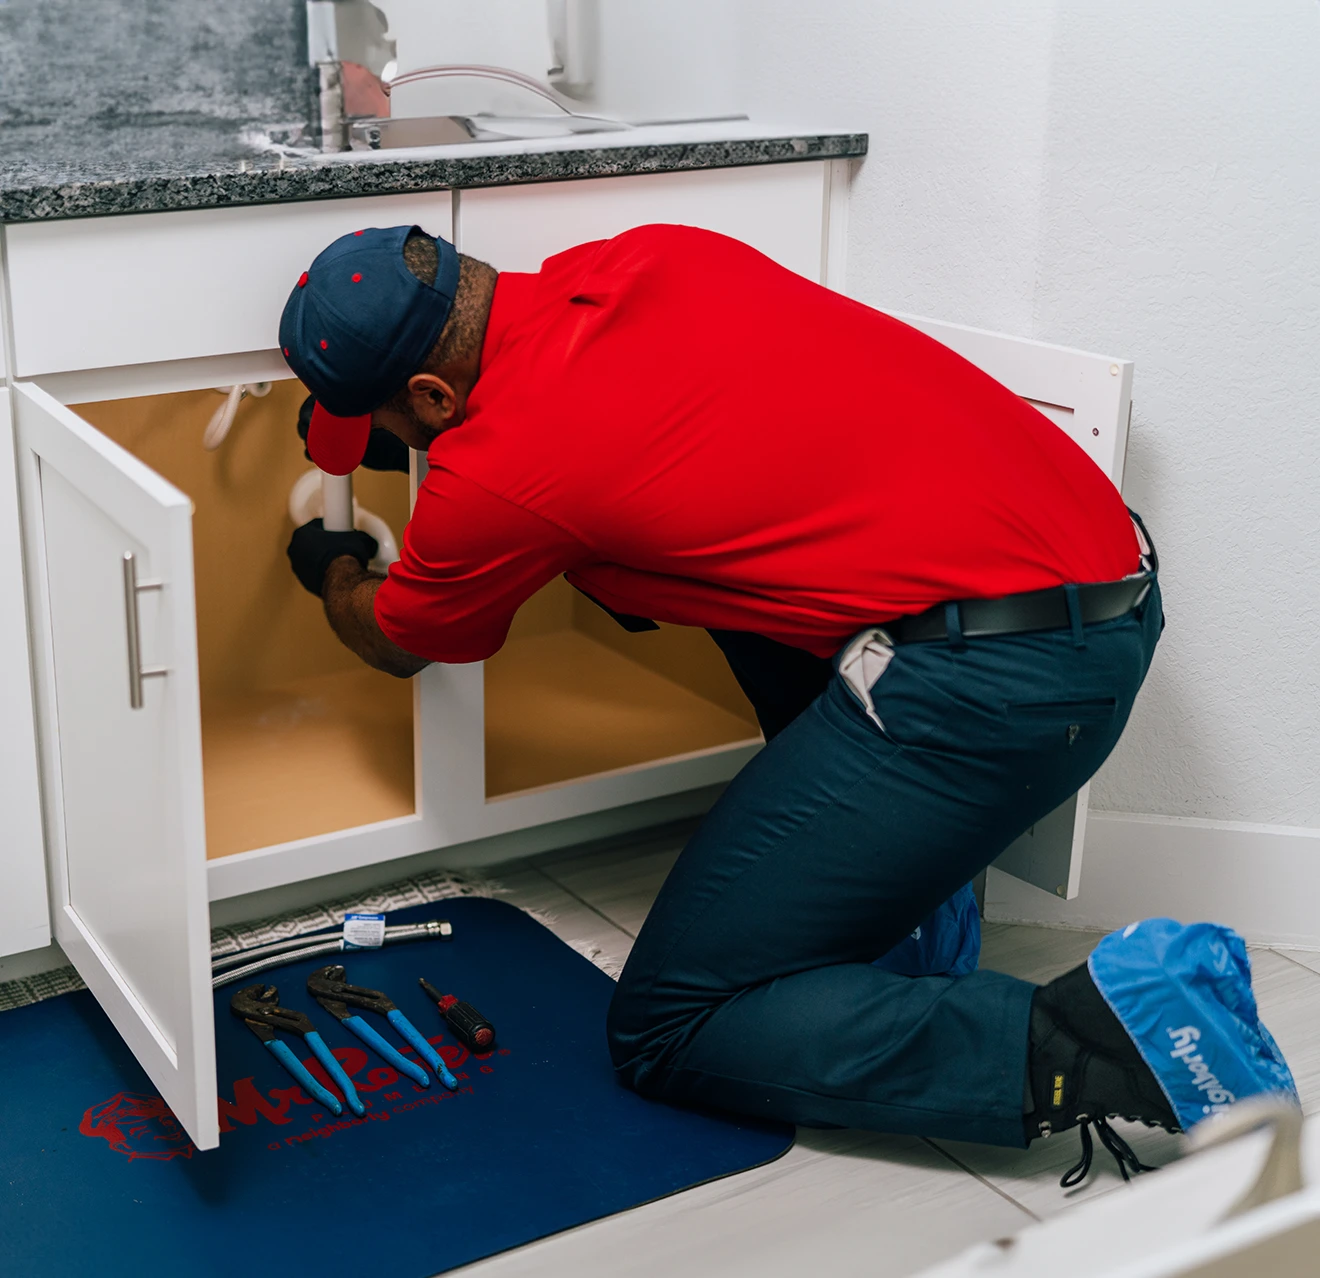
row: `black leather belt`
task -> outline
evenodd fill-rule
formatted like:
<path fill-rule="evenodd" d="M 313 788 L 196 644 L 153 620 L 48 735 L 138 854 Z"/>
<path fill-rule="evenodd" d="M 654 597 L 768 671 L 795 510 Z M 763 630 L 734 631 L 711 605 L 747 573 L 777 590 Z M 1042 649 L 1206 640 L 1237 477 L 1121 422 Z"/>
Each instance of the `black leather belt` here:
<path fill-rule="evenodd" d="M 1067 628 L 1072 624 L 1064 586 L 992 599 L 964 600 L 957 604 L 963 638 L 970 638 Z M 1152 574 L 1143 572 L 1118 581 L 1078 585 L 1075 590 L 1082 623 L 1087 624 L 1111 620 L 1128 614 L 1146 598 L 1153 580 Z M 947 604 L 940 604 L 923 612 L 882 624 L 895 644 L 948 639 Z"/>

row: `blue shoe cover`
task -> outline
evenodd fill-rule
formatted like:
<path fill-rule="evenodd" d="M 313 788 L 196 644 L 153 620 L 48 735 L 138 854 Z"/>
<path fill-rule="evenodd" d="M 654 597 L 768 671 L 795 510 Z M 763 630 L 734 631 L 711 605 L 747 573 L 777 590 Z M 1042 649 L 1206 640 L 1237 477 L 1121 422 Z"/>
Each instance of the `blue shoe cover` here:
<path fill-rule="evenodd" d="M 1250 964 L 1243 938 L 1229 928 L 1209 923 L 1185 925 L 1163 917 L 1136 923 L 1103 939 L 1088 959 L 1089 974 L 1154 1074 L 1183 1130 L 1251 1095 L 1279 1093 L 1299 1104 L 1294 1080 L 1274 1040 L 1260 1020 L 1251 984 Z"/>
<path fill-rule="evenodd" d="M 899 975 L 916 977 L 933 975 L 964 976 L 976 971 L 981 945 L 980 919 L 973 888 L 969 882 L 922 921 L 916 929 L 880 958 L 874 961 L 873 965 Z"/>

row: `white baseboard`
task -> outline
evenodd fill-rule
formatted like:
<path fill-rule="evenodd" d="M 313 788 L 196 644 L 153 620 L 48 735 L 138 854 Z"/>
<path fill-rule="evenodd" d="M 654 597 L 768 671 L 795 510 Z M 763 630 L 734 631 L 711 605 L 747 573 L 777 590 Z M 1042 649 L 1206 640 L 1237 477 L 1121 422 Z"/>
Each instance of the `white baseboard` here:
<path fill-rule="evenodd" d="M 1205 920 L 1227 923 L 1252 942 L 1320 951 L 1320 829 L 1091 811 L 1088 818 L 1079 896 L 1067 903 L 991 868 L 987 877 L 985 915 L 988 920 L 1109 931 L 1145 917 L 1168 916 L 1187 922 Z"/>

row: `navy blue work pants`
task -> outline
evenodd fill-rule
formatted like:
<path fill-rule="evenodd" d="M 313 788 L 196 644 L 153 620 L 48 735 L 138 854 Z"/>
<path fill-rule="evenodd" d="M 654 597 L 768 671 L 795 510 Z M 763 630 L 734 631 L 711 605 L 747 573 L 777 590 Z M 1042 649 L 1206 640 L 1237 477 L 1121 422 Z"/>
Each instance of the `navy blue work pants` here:
<path fill-rule="evenodd" d="M 1121 733 L 1150 663 L 1163 622 L 1157 585 L 1137 611 L 1116 620 L 1056 631 L 901 645 L 872 690 L 879 728 L 837 675 L 736 777 L 681 854 L 649 914 L 620 980 L 607 1020 L 610 1050 L 620 1079 L 644 1095 L 815 1125 L 836 1125 L 1021 1146 L 1030 1000 L 1034 985 L 986 970 L 962 978 L 897 976 L 870 965 L 1029 827 L 1079 789 L 1107 757 Z"/>

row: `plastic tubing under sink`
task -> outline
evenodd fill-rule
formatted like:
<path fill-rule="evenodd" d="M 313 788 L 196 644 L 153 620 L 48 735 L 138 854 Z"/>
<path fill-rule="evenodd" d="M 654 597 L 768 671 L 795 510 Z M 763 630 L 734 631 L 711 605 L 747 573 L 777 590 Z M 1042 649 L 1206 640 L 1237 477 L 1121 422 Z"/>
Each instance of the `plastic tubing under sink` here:
<path fill-rule="evenodd" d="M 397 543 L 394 534 L 384 519 L 361 506 L 353 496 L 352 475 L 334 476 L 312 467 L 295 482 L 289 496 L 289 514 L 297 527 L 319 516 L 328 531 L 348 531 L 354 528 L 367 532 L 378 544 L 377 554 L 369 566 L 374 571 L 383 572 L 399 558 Z"/>

